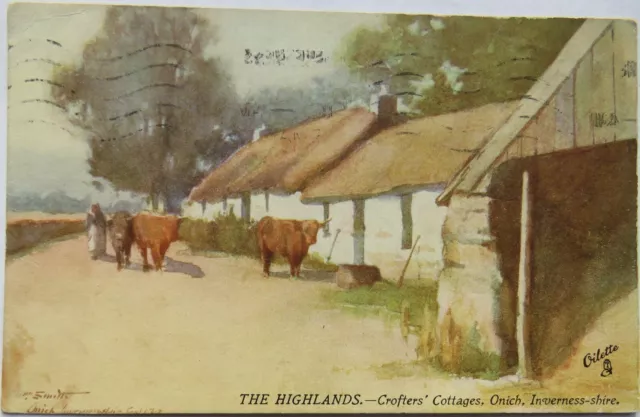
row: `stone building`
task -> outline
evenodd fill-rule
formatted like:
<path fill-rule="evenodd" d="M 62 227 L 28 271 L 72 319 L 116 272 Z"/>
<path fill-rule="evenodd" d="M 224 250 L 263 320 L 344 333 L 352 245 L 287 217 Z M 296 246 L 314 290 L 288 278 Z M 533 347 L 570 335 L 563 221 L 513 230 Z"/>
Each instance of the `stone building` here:
<path fill-rule="evenodd" d="M 456 372 L 487 371 L 537 378 L 550 374 L 572 356 L 573 348 L 594 321 L 616 301 L 637 290 L 636 250 L 637 192 L 636 160 L 637 130 L 636 25 L 631 21 L 587 20 L 568 42 L 554 62 L 520 101 L 511 115 L 449 182 L 437 201 L 448 208 L 442 232 L 444 245 L 444 267 L 439 276 L 438 315 L 434 317 L 425 340 L 435 341 L 431 352 L 447 368 Z M 629 323 L 637 323 L 637 317 L 629 317 Z"/>

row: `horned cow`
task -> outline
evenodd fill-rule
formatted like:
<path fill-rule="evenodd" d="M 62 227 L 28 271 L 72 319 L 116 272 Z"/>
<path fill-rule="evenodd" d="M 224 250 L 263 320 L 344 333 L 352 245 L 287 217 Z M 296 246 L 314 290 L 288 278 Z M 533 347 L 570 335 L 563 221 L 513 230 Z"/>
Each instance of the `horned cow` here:
<path fill-rule="evenodd" d="M 290 267 L 290 273 L 292 277 L 299 277 L 301 264 L 304 258 L 308 253 L 309 247 L 317 242 L 317 233 L 330 219 L 322 223 L 315 220 L 300 220 L 279 219 L 267 216 L 259 221 L 256 227 L 256 232 L 262 260 L 263 264 L 263 271 L 266 278 L 270 273 L 270 267 L 272 259 L 275 254 L 281 255 L 288 260 Z"/>
<path fill-rule="evenodd" d="M 148 271 L 150 268 L 147 258 L 147 249 L 151 250 L 151 254 L 155 269 L 161 271 L 165 255 L 171 243 L 178 240 L 178 231 L 181 219 L 175 216 L 162 216 L 145 213 L 140 213 L 135 216 L 132 221 L 135 240 L 143 259 L 143 270 Z"/>

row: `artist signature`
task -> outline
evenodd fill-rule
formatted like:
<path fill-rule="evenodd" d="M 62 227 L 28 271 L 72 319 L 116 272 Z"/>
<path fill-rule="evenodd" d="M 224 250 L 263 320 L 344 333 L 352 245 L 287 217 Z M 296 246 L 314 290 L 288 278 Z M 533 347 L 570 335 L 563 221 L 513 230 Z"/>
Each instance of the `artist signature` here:
<path fill-rule="evenodd" d="M 37 391 L 31 391 L 23 392 L 21 396 L 26 400 L 29 399 L 37 400 L 40 399 L 52 399 L 59 400 L 68 399 L 74 395 L 90 394 L 91 393 L 88 391 L 81 392 L 77 391 L 63 391 L 58 388 L 57 392 Z"/>
<path fill-rule="evenodd" d="M 583 364 L 585 368 L 587 368 L 596 363 L 602 361 L 603 369 L 600 376 L 605 377 L 609 376 L 613 374 L 613 369 L 611 360 L 607 357 L 611 355 L 620 348 L 616 345 L 610 345 L 603 349 L 604 350 L 599 349 L 594 353 L 588 353 L 584 356 L 583 360 Z"/>

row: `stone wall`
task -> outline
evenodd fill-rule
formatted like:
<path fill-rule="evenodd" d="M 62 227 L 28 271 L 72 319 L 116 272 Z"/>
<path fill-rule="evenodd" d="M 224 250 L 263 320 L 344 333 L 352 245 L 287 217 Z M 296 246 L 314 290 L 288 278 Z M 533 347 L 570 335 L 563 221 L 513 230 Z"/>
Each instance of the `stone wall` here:
<path fill-rule="evenodd" d="M 506 370 L 509 364 L 503 358 L 505 340 L 516 333 L 514 328 L 506 328 L 504 319 L 509 314 L 502 311 L 511 294 L 503 284 L 494 238 L 490 232 L 490 213 L 491 199 L 486 196 L 464 196 L 454 195 L 451 200 L 443 228 L 443 250 L 444 266 L 439 276 L 438 303 L 438 317 L 430 319 L 423 337 L 425 342 L 435 337 L 435 341 L 428 342 L 435 347 L 424 355 L 436 358 L 442 367 L 451 372 L 479 375 L 488 374 L 495 375 Z"/>
<path fill-rule="evenodd" d="M 21 220 L 13 221 L 8 222 L 6 230 L 6 253 L 11 254 L 33 247 L 45 241 L 62 237 L 68 235 L 82 232 L 85 228 L 84 220 L 68 219 L 46 219 L 38 220 L 25 219 Z"/>

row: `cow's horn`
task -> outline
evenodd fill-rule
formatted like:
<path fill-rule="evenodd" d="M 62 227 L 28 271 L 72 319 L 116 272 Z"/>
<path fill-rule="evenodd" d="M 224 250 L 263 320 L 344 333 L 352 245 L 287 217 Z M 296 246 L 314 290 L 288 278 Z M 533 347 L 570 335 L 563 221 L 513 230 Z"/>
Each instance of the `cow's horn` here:
<path fill-rule="evenodd" d="M 331 217 L 322 223 L 320 224 L 323 225 L 323 226 L 327 224 L 331 221 L 332 218 Z"/>

